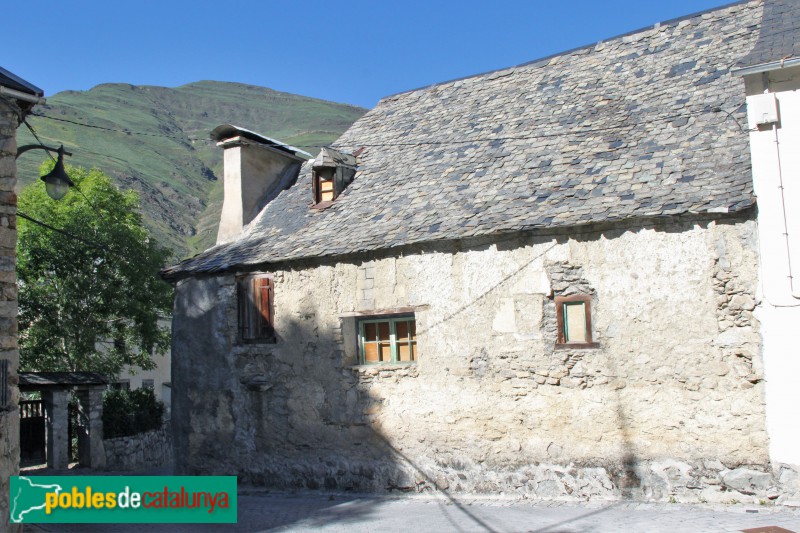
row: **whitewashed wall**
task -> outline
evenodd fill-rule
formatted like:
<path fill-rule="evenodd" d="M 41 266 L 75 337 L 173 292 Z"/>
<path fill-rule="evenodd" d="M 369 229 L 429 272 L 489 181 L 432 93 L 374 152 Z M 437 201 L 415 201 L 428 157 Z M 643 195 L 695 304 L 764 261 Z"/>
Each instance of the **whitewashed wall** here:
<path fill-rule="evenodd" d="M 767 75 L 757 74 L 746 78 L 749 123 L 754 185 L 757 196 L 760 249 L 760 283 L 757 316 L 761 322 L 766 383 L 767 419 L 771 458 L 774 462 L 800 465 L 800 353 L 798 334 L 800 327 L 800 68 L 776 70 Z M 767 90 L 778 99 L 779 123 L 758 126 L 757 122 L 760 107 L 757 101 Z"/>

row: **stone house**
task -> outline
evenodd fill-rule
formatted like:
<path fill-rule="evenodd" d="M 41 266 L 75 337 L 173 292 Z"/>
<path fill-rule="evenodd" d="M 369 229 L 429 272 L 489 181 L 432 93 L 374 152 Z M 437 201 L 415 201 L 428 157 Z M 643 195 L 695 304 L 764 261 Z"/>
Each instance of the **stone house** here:
<path fill-rule="evenodd" d="M 19 424 L 17 376 L 19 361 L 17 334 L 16 241 L 17 243 L 16 218 L 17 199 L 15 191 L 16 181 L 16 166 L 15 157 L 17 153 L 16 130 L 32 107 L 36 104 L 44 102 L 42 90 L 0 67 L 0 530 L 16 529 L 8 523 L 8 513 L 9 477 L 18 473 L 19 465 Z"/>
<path fill-rule="evenodd" d="M 243 482 L 282 487 L 499 493 L 544 498 L 630 498 L 726 501 L 750 496 L 777 498 L 782 490 L 770 456 L 759 322 L 754 315 L 759 293 L 758 243 L 743 83 L 729 68 L 756 46 L 765 6 L 754 0 L 675 20 L 527 64 L 386 97 L 311 162 L 302 151 L 235 126 L 221 126 L 212 132 L 225 156 L 225 199 L 217 246 L 162 272 L 177 287 L 173 319 L 173 432 L 178 472 L 189 474 L 237 474 Z"/>

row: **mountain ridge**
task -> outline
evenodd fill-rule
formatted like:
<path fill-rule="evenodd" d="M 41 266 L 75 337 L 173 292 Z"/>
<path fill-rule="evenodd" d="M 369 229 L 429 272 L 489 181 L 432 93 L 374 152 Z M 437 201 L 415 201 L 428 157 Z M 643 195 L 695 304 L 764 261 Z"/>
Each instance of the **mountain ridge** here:
<path fill-rule="evenodd" d="M 69 164 L 98 168 L 111 175 L 119 186 L 139 190 L 142 216 L 156 238 L 175 252 L 176 259 L 202 251 L 215 242 L 222 197 L 222 152 L 209 137 L 210 130 L 221 124 L 229 123 L 250 129 L 316 154 L 318 147 L 332 142 L 367 110 L 362 108 L 240 83 L 202 80 L 172 88 L 114 82 L 100 84 L 86 91 L 63 91 L 47 98 L 47 104 L 37 106 L 28 120 L 44 143 L 63 147 L 74 154 L 65 161 Z M 18 179 L 21 187 L 36 180 L 42 158 L 27 156 L 18 160 Z M 26 128 L 18 129 L 18 144 L 38 143 Z"/>

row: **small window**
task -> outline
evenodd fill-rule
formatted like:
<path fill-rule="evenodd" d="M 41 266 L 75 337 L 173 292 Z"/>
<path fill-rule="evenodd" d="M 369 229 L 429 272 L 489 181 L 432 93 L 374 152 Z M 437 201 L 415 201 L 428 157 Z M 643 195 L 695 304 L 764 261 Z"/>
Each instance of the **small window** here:
<path fill-rule="evenodd" d="M 152 379 L 143 379 L 142 382 L 141 388 L 144 389 L 149 389 L 154 390 L 154 380 Z"/>
<path fill-rule="evenodd" d="M 357 160 L 355 155 L 342 152 L 328 147 L 323 147 L 313 162 L 312 171 L 313 207 L 320 209 L 328 207 L 347 187 L 355 178 Z"/>
<path fill-rule="evenodd" d="M 130 381 L 128 380 L 121 380 L 119 381 L 111 384 L 111 389 L 116 390 L 130 390 Z"/>
<path fill-rule="evenodd" d="M 587 295 L 573 295 L 575 296 L 556 297 L 555 301 L 557 312 L 558 334 L 557 345 L 580 347 L 597 347 L 592 338 L 591 317 L 591 297 Z"/>
<path fill-rule="evenodd" d="M 260 275 L 258 276 L 250 276 L 239 279 L 237 286 L 238 298 L 238 314 L 239 336 L 240 340 L 246 342 L 275 342 L 273 303 L 273 281 L 270 276 Z"/>
<path fill-rule="evenodd" d="M 417 359 L 417 348 L 415 318 L 411 316 L 402 316 L 400 317 L 365 319 L 359 321 L 359 348 L 361 364 L 415 363 Z"/>
<path fill-rule="evenodd" d="M 315 204 L 319 204 L 325 202 L 331 202 L 335 199 L 334 192 L 334 173 L 335 169 L 331 168 L 324 168 L 314 171 L 315 189 Z"/>

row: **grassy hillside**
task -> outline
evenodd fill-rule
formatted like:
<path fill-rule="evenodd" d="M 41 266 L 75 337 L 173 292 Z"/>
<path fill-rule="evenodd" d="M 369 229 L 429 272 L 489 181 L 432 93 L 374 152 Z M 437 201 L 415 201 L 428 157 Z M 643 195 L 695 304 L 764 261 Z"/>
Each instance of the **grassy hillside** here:
<path fill-rule="evenodd" d="M 51 118 L 31 116 L 28 121 L 46 144 L 62 144 L 75 154 L 66 161 L 74 165 L 99 168 L 113 176 L 120 186 L 140 190 L 142 211 L 148 225 L 160 241 L 174 250 L 177 258 L 196 253 L 212 245 L 215 239 L 222 197 L 222 150 L 208 139 L 210 130 L 222 123 L 231 123 L 298 146 L 323 145 L 335 139 L 366 111 L 362 108 L 279 92 L 266 88 L 226 82 L 202 81 L 175 88 L 104 83 L 88 91 L 66 91 L 47 98 L 47 105 L 35 107 L 34 112 Z M 32 152 L 18 159 L 18 177 L 22 186 L 36 180 L 44 152 Z M 37 142 L 23 125 L 18 131 L 18 145 Z M 315 155 L 319 148 L 303 148 Z"/>

